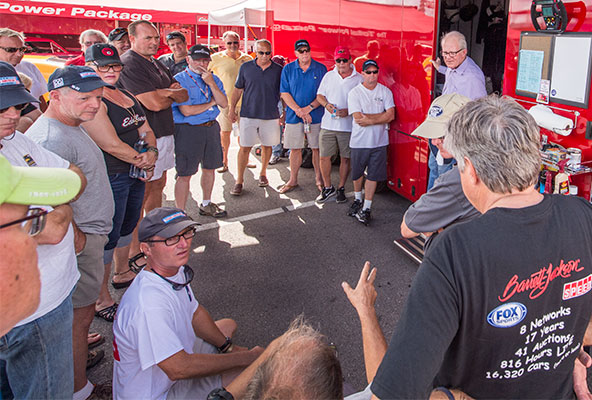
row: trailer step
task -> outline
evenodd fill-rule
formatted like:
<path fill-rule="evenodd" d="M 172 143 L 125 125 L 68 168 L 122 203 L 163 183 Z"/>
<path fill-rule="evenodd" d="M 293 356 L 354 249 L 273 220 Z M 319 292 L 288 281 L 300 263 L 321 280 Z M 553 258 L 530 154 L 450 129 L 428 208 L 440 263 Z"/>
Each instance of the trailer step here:
<path fill-rule="evenodd" d="M 424 248 L 425 238 L 421 235 L 414 238 L 409 239 L 403 238 L 394 240 L 394 244 L 402 250 L 408 256 L 420 265 L 422 261 L 424 254 Z"/>

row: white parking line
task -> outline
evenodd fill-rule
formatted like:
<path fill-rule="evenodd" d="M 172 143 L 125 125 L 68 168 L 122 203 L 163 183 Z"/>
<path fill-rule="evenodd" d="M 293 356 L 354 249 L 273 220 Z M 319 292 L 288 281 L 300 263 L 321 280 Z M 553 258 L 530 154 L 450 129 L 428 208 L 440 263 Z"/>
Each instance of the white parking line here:
<path fill-rule="evenodd" d="M 313 200 L 302 203 L 300 201 L 293 199 L 289 199 L 292 204 L 291 205 L 241 216 L 222 220 L 217 220 L 211 223 L 203 224 L 197 227 L 197 231 L 203 231 L 245 222 L 283 213 L 294 211 L 294 210 L 307 208 L 313 206 L 315 206 L 321 210 L 324 204 L 318 204 Z M 348 192 L 345 197 L 349 197 L 353 196 L 353 192 Z"/>

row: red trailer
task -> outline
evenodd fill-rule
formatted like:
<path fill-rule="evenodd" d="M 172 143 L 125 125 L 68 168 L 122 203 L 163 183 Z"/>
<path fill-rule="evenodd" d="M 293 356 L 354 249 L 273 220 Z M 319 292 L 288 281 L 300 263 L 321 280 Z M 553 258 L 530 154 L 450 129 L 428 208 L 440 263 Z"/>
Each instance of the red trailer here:
<path fill-rule="evenodd" d="M 484 70 L 491 91 L 496 89 L 516 99 L 528 110 L 535 104 L 541 78 L 549 80 L 550 88 L 548 110 L 572 121 L 573 129 L 569 132 L 549 126 L 552 130 L 540 129 L 547 140 L 569 148 L 579 148 L 584 167 L 571 171 L 572 184 L 578 186 L 578 195 L 590 199 L 591 175 L 584 165 L 592 165 L 592 105 L 589 101 L 592 17 L 592 0 L 575 1 L 563 3 L 559 0 L 298 0 L 288 2 L 281 0 L 267 0 L 268 20 L 268 37 L 274 45 L 274 53 L 293 58 L 293 42 L 301 37 L 311 42 L 313 57 L 329 66 L 333 66 L 332 53 L 336 45 L 347 45 L 355 58 L 370 51 L 380 64 L 380 81 L 392 90 L 396 105 L 396 120 L 391 124 L 387 187 L 412 201 L 416 200 L 426 191 L 428 171 L 428 146 L 426 140 L 410 135 L 424 119 L 432 99 L 438 95 L 444 80 L 428 62 L 439 55 L 439 37 L 447 31 L 458 30 L 467 36 L 469 54 Z M 577 72 L 563 56 L 571 51 L 579 53 Z M 528 64 L 530 56 L 541 59 L 543 63 Z M 562 89 L 560 94 L 553 94 L 556 84 Z"/>

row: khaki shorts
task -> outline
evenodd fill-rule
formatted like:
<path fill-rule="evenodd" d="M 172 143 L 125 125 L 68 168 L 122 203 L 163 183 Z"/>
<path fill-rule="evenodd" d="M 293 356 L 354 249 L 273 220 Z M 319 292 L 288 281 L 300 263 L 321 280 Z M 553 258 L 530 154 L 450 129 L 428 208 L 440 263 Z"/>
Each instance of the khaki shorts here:
<path fill-rule="evenodd" d="M 171 169 L 175 166 L 174 151 L 174 136 L 172 135 L 162 137 L 158 138 L 157 139 L 158 158 L 156 162 L 153 176 L 149 181 L 160 179 L 167 169 Z"/>
<path fill-rule="evenodd" d="M 280 143 L 280 130 L 279 119 L 266 120 L 240 117 L 240 137 L 239 144 L 243 147 L 252 147 L 259 143 L 263 146 L 274 146 Z"/>
<path fill-rule="evenodd" d="M 301 149 L 305 147 L 305 136 L 307 140 L 308 146 L 312 149 L 319 149 L 319 140 L 320 124 L 310 124 L 310 133 L 304 134 L 304 123 L 297 123 L 295 124 L 286 124 L 284 132 L 283 147 L 287 149 Z"/>
<path fill-rule="evenodd" d="M 220 126 L 220 130 L 223 132 L 231 132 L 232 130 L 232 123 L 228 116 L 228 113 L 230 108 L 229 106 L 225 108 L 220 108 L 220 113 L 217 118 L 217 120 Z"/>
<path fill-rule="evenodd" d="M 349 145 L 351 134 L 351 132 L 333 131 L 331 130 L 321 129 L 319 142 L 320 146 L 320 157 L 331 157 L 337 154 L 337 150 L 339 150 L 340 157 L 345 158 L 350 158 L 351 152 Z"/>
<path fill-rule="evenodd" d="M 86 243 L 84 249 L 77 257 L 78 268 L 80 275 L 72 296 L 73 308 L 81 308 L 93 304 L 97 301 L 103 280 L 104 274 L 104 265 L 103 256 L 104 248 L 108 241 L 108 235 L 90 234 L 86 234 Z"/>

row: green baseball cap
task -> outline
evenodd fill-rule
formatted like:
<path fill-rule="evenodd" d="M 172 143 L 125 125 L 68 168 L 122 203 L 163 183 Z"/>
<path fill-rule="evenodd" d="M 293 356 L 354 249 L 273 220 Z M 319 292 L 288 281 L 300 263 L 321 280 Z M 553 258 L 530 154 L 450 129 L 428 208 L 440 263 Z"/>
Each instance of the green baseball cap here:
<path fill-rule="evenodd" d="M 462 95 L 454 93 L 443 95 L 435 99 L 430 106 L 426 120 L 413 131 L 411 135 L 423 137 L 429 139 L 437 139 L 445 136 L 447 124 L 453 115 L 466 104 L 472 100 Z"/>
<path fill-rule="evenodd" d="M 0 196 L 0 204 L 5 203 L 29 205 L 58 205 L 66 203 L 73 199 L 79 192 L 81 185 L 80 177 L 74 172 L 68 169 L 62 168 L 28 167 L 18 167 L 12 166 L 4 156 L 0 155 Z"/>

